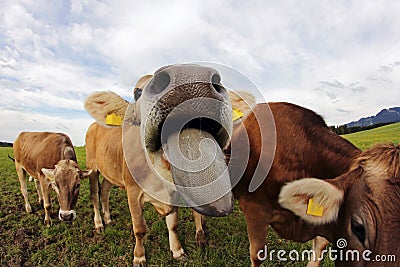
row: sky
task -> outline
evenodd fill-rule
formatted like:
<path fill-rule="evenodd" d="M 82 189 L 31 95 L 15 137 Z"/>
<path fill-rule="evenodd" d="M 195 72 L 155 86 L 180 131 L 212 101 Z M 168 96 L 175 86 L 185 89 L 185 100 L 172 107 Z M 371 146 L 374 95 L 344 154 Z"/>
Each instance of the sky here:
<path fill-rule="evenodd" d="M 318 0 L 302 1 L 244 1 L 232 0 L 210 1 L 131 1 L 121 0 L 99 1 L 1 0 L 0 8 L 0 141 L 13 142 L 20 131 L 56 131 L 68 134 L 75 145 L 84 145 L 85 131 L 94 120 L 84 110 L 83 103 L 86 97 L 94 91 L 111 90 L 130 101 L 134 84 L 142 75 L 152 73 L 160 67 L 168 64 L 203 61 L 220 63 L 240 71 L 256 84 L 266 100 L 291 102 L 311 109 L 323 116 L 328 125 L 339 125 L 375 114 L 382 109 L 400 105 L 400 0 L 384 1 L 322 1 Z"/>

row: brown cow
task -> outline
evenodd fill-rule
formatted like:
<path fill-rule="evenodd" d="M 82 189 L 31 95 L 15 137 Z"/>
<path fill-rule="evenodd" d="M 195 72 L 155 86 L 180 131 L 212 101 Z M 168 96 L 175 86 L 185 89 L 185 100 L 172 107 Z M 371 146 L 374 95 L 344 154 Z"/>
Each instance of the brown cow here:
<path fill-rule="evenodd" d="M 303 242 L 316 238 L 313 244 L 317 256 L 321 255 L 321 251 L 328 242 L 322 236 L 335 243 L 340 238 L 345 238 L 348 243 L 346 249 L 370 250 L 374 253 L 400 255 L 399 247 L 389 245 L 398 243 L 400 238 L 397 232 L 399 225 L 400 205 L 400 169 L 400 146 L 387 145 L 377 147 L 363 153 L 348 141 L 330 131 L 321 117 L 310 110 L 288 103 L 257 104 L 253 112 L 243 120 L 243 124 L 235 128 L 232 141 L 240 147 L 244 134 L 248 134 L 250 142 L 250 157 L 245 174 L 234 189 L 234 193 L 245 216 L 250 244 L 250 255 L 252 266 L 259 266 L 262 258 L 269 224 L 283 238 Z M 250 194 L 249 187 L 257 167 L 265 172 L 264 180 L 260 187 Z M 273 153 L 262 154 L 263 150 L 270 150 L 274 138 L 273 121 L 276 128 L 276 148 L 270 171 L 263 165 L 272 160 Z M 323 211 L 323 215 L 308 215 L 307 210 L 310 197 Z M 257 120 L 271 120 L 270 130 L 261 133 Z M 377 264 L 376 262 L 361 262 L 336 262 L 340 264 L 360 265 Z M 267 116 L 268 105 L 273 114 L 274 120 Z M 235 166 L 235 156 L 231 156 L 232 166 Z M 231 168 L 231 177 L 234 177 L 235 168 Z M 319 263 L 310 261 L 310 266 Z"/>
<path fill-rule="evenodd" d="M 150 198 L 132 182 L 133 178 L 126 165 L 123 153 L 122 142 L 122 127 L 103 127 L 104 109 L 109 110 L 107 113 L 113 112 L 113 113 L 123 117 L 128 107 L 128 103 L 115 94 L 108 92 L 100 92 L 88 98 L 86 102 L 86 106 L 93 116 L 98 119 L 100 124 L 96 123 L 92 124 L 87 132 L 86 147 L 87 165 L 98 171 L 91 176 L 91 199 L 94 206 L 94 218 L 96 231 L 101 232 L 103 228 L 99 207 L 98 192 L 100 191 L 100 197 L 102 204 L 105 225 L 111 223 L 109 207 L 109 195 L 112 185 L 116 185 L 124 188 L 127 181 L 137 192 L 135 198 L 139 198 L 145 196 L 146 200 L 167 209 L 172 208 Z M 253 95 L 245 92 L 239 92 L 235 93 L 229 90 L 228 94 L 233 107 L 245 114 L 249 112 L 250 106 L 255 105 L 255 100 Z M 178 223 L 177 213 L 174 213 L 167 217 L 167 224 L 170 236 L 170 247 L 173 253 L 174 258 L 178 258 L 184 255 L 176 233 L 176 227 Z M 198 246 L 204 247 L 206 242 L 203 228 L 205 221 L 205 216 L 193 210 L 193 214 L 196 228 L 196 242 Z M 135 100 L 139 99 L 144 88 L 153 75 L 146 75 L 139 79 L 135 87 L 134 94 Z M 144 157 L 146 155 L 139 153 L 135 153 L 133 161 L 138 167 L 147 164 Z M 139 132 L 133 134 L 139 137 L 133 141 L 137 141 L 131 147 L 136 147 L 140 146 Z M 107 178 L 102 181 L 100 190 L 98 186 L 100 172 Z M 163 158 L 160 163 L 169 165 Z M 142 242 L 137 242 L 138 246 L 142 246 Z M 101 103 L 100 109 L 96 103 Z M 135 209 L 135 214 L 140 214 Z M 166 213 L 160 210 L 160 213 Z"/>
<path fill-rule="evenodd" d="M 59 214 L 59 219 L 65 221 L 72 221 L 76 216 L 74 208 L 78 199 L 80 180 L 81 179 L 90 175 L 91 171 L 82 171 L 78 167 L 74 148 L 70 139 L 67 135 L 61 133 L 41 132 L 21 132 L 15 142 L 13 147 L 15 158 L 15 165 L 21 187 L 21 191 L 25 201 L 25 208 L 28 213 L 33 212 L 29 203 L 26 182 L 26 172 L 33 177 L 38 194 L 40 204 L 43 201 L 45 212 L 44 225 L 51 225 L 50 211 L 51 207 L 50 190 L 51 185 L 57 194 L 60 207 Z"/>
<path fill-rule="evenodd" d="M 134 252 L 135 260 L 134 264 L 140 264 L 141 261 L 145 260 L 144 255 L 143 238 L 146 232 L 146 226 L 143 214 L 143 206 L 144 202 L 150 202 L 155 207 L 159 214 L 166 217 L 166 221 L 169 234 L 170 248 L 175 259 L 183 259 L 185 254 L 177 235 L 177 210 L 170 205 L 161 202 L 154 199 L 145 193 L 136 183 L 131 174 L 123 156 L 122 139 L 122 128 L 106 128 L 94 122 L 88 129 L 86 137 L 86 151 L 87 165 L 96 172 L 90 176 L 91 194 L 91 200 L 94 206 L 94 221 L 97 232 L 102 231 L 103 226 L 99 210 L 99 205 L 98 196 L 99 190 L 98 186 L 100 173 L 105 177 L 101 186 L 101 199 L 105 224 L 111 224 L 109 208 L 109 193 L 112 186 L 113 185 L 126 189 L 130 211 L 132 215 L 132 220 L 136 241 Z M 147 164 L 145 157 L 138 155 L 135 160 L 135 164 L 141 165 Z M 140 145 L 140 139 L 138 139 L 136 144 L 131 144 L 134 146 Z M 146 175 L 153 175 L 151 172 Z"/>

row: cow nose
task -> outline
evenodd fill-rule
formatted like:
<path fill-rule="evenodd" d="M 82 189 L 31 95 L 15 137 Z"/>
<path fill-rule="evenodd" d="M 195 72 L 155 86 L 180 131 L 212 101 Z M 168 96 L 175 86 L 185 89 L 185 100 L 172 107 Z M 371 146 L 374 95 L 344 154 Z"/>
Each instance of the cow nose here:
<path fill-rule="evenodd" d="M 72 221 L 73 217 L 73 215 L 72 214 L 64 215 L 62 213 L 61 218 L 63 221 Z"/>
<path fill-rule="evenodd" d="M 158 94 L 162 92 L 167 88 L 170 83 L 171 79 L 169 74 L 165 71 L 158 72 L 160 73 L 155 74 L 149 86 L 148 92 L 153 95 L 154 95 Z"/>
<path fill-rule="evenodd" d="M 65 211 L 60 209 L 59 214 L 59 219 L 62 221 L 66 221 L 70 222 L 75 219 L 76 215 L 76 214 L 74 210 Z"/>

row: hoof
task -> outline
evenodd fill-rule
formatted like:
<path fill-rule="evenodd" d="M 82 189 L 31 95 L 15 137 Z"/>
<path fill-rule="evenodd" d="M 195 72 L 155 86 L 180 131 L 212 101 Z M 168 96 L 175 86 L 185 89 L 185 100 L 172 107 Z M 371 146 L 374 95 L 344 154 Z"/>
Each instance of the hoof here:
<path fill-rule="evenodd" d="M 205 236 L 204 231 L 201 230 L 196 233 L 196 245 L 203 250 L 204 248 L 205 250 L 206 244 L 206 240 Z"/>
<path fill-rule="evenodd" d="M 176 258 L 175 259 L 180 262 L 185 262 L 189 260 L 188 256 L 184 253 L 185 254 L 183 254 L 180 256 Z"/>
<path fill-rule="evenodd" d="M 146 267 L 147 266 L 146 262 L 142 262 L 138 263 L 133 262 L 133 267 Z"/>
<path fill-rule="evenodd" d="M 97 234 L 101 234 L 104 230 L 104 227 L 102 226 L 98 227 L 95 228 Z"/>
<path fill-rule="evenodd" d="M 52 225 L 51 220 L 45 220 L 44 223 L 45 226 L 50 227 L 51 227 L 51 223 Z"/>
<path fill-rule="evenodd" d="M 28 213 L 32 213 L 32 209 L 30 205 L 28 205 L 30 204 L 26 205 L 25 209 L 26 207 L 26 212 Z"/>
<path fill-rule="evenodd" d="M 146 260 L 145 256 L 141 256 L 143 257 L 134 257 L 133 263 L 133 267 L 145 267 L 147 266 L 146 261 Z"/>
<path fill-rule="evenodd" d="M 108 219 L 105 215 L 104 220 L 104 224 L 107 225 L 113 224 L 112 223 L 112 221 L 110 217 L 108 215 Z"/>

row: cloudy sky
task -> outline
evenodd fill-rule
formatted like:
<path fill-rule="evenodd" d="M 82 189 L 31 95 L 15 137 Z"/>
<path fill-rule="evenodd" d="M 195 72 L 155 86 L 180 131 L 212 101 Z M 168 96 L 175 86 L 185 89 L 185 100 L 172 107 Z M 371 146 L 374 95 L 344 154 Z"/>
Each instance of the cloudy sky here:
<path fill-rule="evenodd" d="M 76 145 L 83 145 L 85 132 L 93 119 L 84 111 L 83 102 L 86 96 L 95 90 L 113 90 L 129 100 L 132 94 L 132 87 L 141 75 L 151 73 L 161 66 L 179 62 L 210 61 L 225 64 L 242 72 L 258 86 L 267 101 L 283 101 L 292 102 L 313 109 L 323 116 L 329 125 L 346 123 L 378 112 L 383 108 L 400 106 L 400 1 L 348 1 L 240 1 L 236 0 L 208 1 L 129 1 L 121 0 L 99 1 L 1 0 L 0 8 L 0 141 L 13 141 L 21 130 L 60 131 L 69 134 Z"/>

